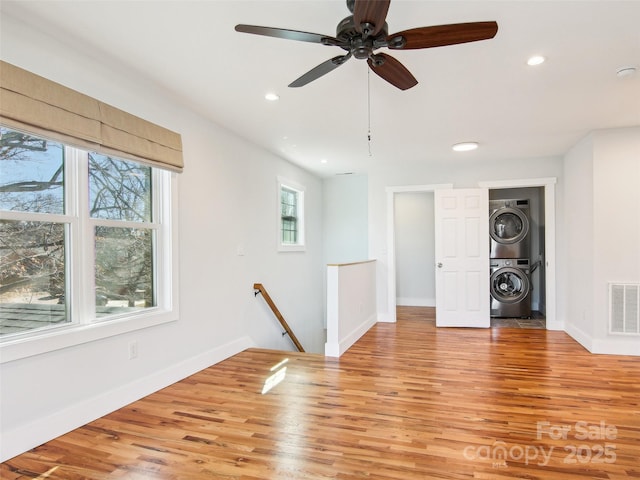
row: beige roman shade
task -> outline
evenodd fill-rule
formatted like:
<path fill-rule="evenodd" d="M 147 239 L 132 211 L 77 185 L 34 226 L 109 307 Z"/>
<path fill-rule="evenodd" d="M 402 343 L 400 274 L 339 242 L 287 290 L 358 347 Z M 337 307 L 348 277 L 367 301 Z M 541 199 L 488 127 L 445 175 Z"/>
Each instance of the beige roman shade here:
<path fill-rule="evenodd" d="M 7 126 L 40 134 L 76 146 L 98 152 L 135 160 L 158 167 L 180 172 L 183 168 L 182 143 L 180 134 L 142 119 L 76 91 L 0 60 L 0 121 Z"/>

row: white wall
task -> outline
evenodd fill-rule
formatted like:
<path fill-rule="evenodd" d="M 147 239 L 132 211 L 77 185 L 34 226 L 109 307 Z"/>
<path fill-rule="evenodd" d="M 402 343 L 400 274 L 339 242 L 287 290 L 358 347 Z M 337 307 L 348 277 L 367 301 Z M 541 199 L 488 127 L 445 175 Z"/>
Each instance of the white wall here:
<path fill-rule="evenodd" d="M 547 158 L 521 159 L 475 162 L 466 160 L 460 163 L 432 162 L 428 161 L 417 163 L 411 168 L 396 169 L 392 167 L 369 172 L 369 257 L 378 259 L 377 284 L 378 314 L 380 319 L 390 318 L 388 303 L 387 260 L 387 245 L 386 230 L 387 226 L 386 187 L 399 186 L 453 183 L 455 188 L 470 188 L 477 187 L 479 182 L 492 181 L 555 177 L 559 179 L 556 192 L 556 202 L 558 230 L 558 242 L 562 237 L 562 185 L 560 180 L 562 176 L 562 158 L 551 157 Z M 562 296 L 560 291 L 557 311 L 561 321 L 563 311 Z M 558 265 L 561 269 L 562 259 L 558 259 Z"/>
<path fill-rule="evenodd" d="M 323 179 L 323 232 L 324 260 L 325 264 L 337 264 L 363 261 L 368 259 L 368 179 L 366 175 L 353 174 L 351 175 L 338 175 Z M 325 268 L 323 284 L 323 298 L 327 299 L 327 271 Z M 326 307 L 327 303 L 326 299 L 324 303 L 323 320 L 324 327 L 327 328 L 327 314 Z"/>
<path fill-rule="evenodd" d="M 564 159 L 565 181 L 565 207 L 570 214 L 566 214 L 566 237 L 565 248 L 561 254 L 566 260 L 567 270 L 565 274 L 566 282 L 566 330 L 584 345 L 593 335 L 593 313 L 594 301 L 592 293 L 593 287 L 594 224 L 593 217 L 593 137 L 589 135 L 583 139 L 568 152 Z"/>
<path fill-rule="evenodd" d="M 376 274 L 375 261 L 365 261 L 356 263 L 327 265 L 327 288 L 328 292 L 327 309 L 327 342 L 325 346 L 325 356 L 339 357 L 349 348 L 377 322 L 377 316 L 375 292 L 375 280 Z"/>
<path fill-rule="evenodd" d="M 608 282 L 640 283 L 640 127 L 595 131 L 574 148 L 566 158 L 566 176 L 570 178 L 572 217 L 567 217 L 568 251 L 569 316 L 566 330 L 592 352 L 640 355 L 640 336 L 612 335 L 608 333 Z"/>
<path fill-rule="evenodd" d="M 640 284 L 640 127 L 633 128 L 599 131 L 594 134 L 594 220 L 596 226 L 594 238 L 594 246 L 596 253 L 594 257 L 594 315 L 595 319 L 594 332 L 594 351 L 610 353 L 626 351 L 640 356 L 640 336 L 630 339 L 608 333 L 608 282 L 616 282 Z"/>
<path fill-rule="evenodd" d="M 435 270 L 434 197 L 433 192 L 406 192 L 394 194 L 395 222 L 396 284 L 396 305 L 417 306 L 435 306 Z"/>
<path fill-rule="evenodd" d="M 323 308 L 322 181 L 293 165 L 257 148 L 182 107 L 165 91 L 105 58 L 93 58 L 78 52 L 73 45 L 61 43 L 3 14 L 1 28 L 2 59 L 87 94 L 182 134 L 186 169 L 179 177 L 179 238 L 180 318 L 175 322 L 3 364 L 1 375 L 1 403 L 2 459 L 10 457 L 132 401 L 250 346 L 286 349 L 293 348 L 261 298 L 253 297 L 253 282 L 263 283 L 307 351 L 324 351 Z M 305 186 L 307 252 L 303 253 L 278 253 L 276 248 L 278 207 L 276 191 L 278 174 Z M 139 358 L 128 361 L 128 342 L 138 341 Z M 238 245 L 245 250 L 244 256 L 237 255 Z"/>
<path fill-rule="evenodd" d="M 368 180 L 366 175 L 353 175 L 340 175 L 324 179 L 323 186 L 324 210 L 323 209 L 324 250 L 325 260 L 327 264 L 345 263 L 368 260 L 368 207 L 367 198 Z"/>

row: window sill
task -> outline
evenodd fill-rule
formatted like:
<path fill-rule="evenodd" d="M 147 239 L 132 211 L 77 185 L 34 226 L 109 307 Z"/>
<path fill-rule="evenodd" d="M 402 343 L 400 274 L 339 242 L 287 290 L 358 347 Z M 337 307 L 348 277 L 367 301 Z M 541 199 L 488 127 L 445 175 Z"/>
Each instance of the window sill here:
<path fill-rule="evenodd" d="M 146 312 L 133 316 L 129 315 L 122 318 L 82 325 L 70 325 L 53 328 L 49 331 L 41 331 L 35 336 L 25 336 L 13 339 L 8 339 L 0 345 L 0 364 L 83 344 L 174 321 L 178 320 L 178 312 L 174 310 L 169 311 L 157 309 L 151 312 Z"/>
<path fill-rule="evenodd" d="M 306 246 L 304 245 L 292 245 L 280 244 L 278 248 L 279 253 L 280 252 L 302 252 L 306 251 Z"/>

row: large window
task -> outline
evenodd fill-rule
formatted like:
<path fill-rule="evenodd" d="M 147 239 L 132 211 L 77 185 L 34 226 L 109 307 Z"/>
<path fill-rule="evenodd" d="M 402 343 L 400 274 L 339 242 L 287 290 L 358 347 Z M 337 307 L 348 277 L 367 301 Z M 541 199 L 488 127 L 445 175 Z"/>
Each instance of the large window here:
<path fill-rule="evenodd" d="M 171 173 L 135 162 L 75 148 L 31 134 L 0 127 L 0 343 L 101 325 L 110 321 L 129 322 L 128 330 L 150 325 L 148 321 L 172 309 L 171 273 Z"/>
<path fill-rule="evenodd" d="M 299 251 L 304 250 L 304 188 L 301 186 L 287 180 L 279 179 L 278 184 L 279 216 L 279 251 Z"/>

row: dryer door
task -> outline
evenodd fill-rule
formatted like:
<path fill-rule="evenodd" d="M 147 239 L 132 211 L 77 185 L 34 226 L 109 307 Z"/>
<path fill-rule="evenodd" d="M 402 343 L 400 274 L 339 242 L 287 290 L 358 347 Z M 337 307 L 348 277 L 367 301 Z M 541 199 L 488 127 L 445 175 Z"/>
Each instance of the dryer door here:
<path fill-rule="evenodd" d="M 524 271 L 520 269 L 511 267 L 502 267 L 493 272 L 490 279 L 490 288 L 491 294 L 498 302 L 509 304 L 521 302 L 528 294 L 530 290 L 530 282 L 528 277 Z"/>
<path fill-rule="evenodd" d="M 527 235 L 529 231 L 529 221 L 526 214 L 518 208 L 504 207 L 493 212 L 490 217 L 489 222 L 490 235 L 493 240 L 500 244 L 512 244 L 522 241 Z"/>

